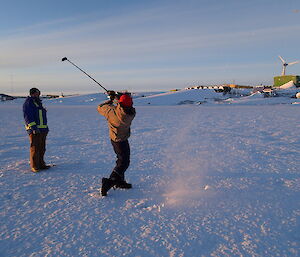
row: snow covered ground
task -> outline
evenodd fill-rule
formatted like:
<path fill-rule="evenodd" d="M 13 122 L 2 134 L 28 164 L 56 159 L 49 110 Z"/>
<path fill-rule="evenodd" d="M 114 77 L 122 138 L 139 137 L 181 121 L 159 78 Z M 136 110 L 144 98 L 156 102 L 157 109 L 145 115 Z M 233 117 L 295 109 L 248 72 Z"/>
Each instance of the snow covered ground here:
<path fill-rule="evenodd" d="M 133 190 L 110 190 L 106 199 L 99 196 L 101 177 L 108 176 L 114 164 L 114 154 L 108 138 L 108 130 L 105 119 L 96 112 L 96 105 L 105 98 L 102 94 L 91 102 L 92 96 L 82 96 L 59 100 L 43 100 L 47 108 L 50 128 L 47 144 L 46 161 L 58 165 L 49 170 L 35 174 L 30 171 L 28 164 L 29 148 L 28 139 L 23 126 L 22 101 L 0 103 L 1 126 L 0 131 L 0 256 L 197 256 L 300 256 L 300 178 L 299 174 L 300 160 L 300 111 L 299 100 L 284 98 L 244 97 L 198 105 L 174 105 L 163 95 L 155 105 L 148 104 L 147 99 L 136 101 L 137 116 L 133 123 L 130 141 L 132 153 L 131 165 L 126 174 L 127 180 L 133 184 Z M 182 101 L 189 100 L 181 96 Z"/>

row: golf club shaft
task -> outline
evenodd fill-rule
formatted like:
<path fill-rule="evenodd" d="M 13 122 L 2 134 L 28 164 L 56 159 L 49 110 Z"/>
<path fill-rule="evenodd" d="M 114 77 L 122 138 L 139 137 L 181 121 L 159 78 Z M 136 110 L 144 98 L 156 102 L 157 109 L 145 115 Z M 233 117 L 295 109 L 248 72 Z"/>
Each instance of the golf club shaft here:
<path fill-rule="evenodd" d="M 105 88 L 98 82 L 83 70 L 75 64 L 68 59 L 66 59 L 67 61 L 71 63 L 71 64 L 77 68 L 86 75 L 99 85 L 99 86 L 107 92 L 109 91 Z"/>

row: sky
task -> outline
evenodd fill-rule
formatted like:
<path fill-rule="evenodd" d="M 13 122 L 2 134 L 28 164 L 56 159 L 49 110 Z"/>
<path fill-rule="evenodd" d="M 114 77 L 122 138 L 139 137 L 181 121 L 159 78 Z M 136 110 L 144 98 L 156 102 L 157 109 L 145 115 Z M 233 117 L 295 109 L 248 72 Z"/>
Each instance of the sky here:
<path fill-rule="evenodd" d="M 205 85 L 231 83 L 246 85 L 272 85 L 274 76 L 281 75 L 282 65 L 277 55 L 281 55 L 289 63 L 300 59 L 299 43 L 300 39 L 300 2 L 295 0 L 257 0 L 247 1 L 223 0 L 186 0 L 182 1 L 160 0 L 143 1 L 133 0 L 80 0 L 42 0 L 0 0 L 0 93 L 15 94 L 26 94 L 31 87 L 38 87 L 44 94 L 53 93 L 74 93 L 103 92 L 99 86 L 68 62 L 61 62 L 62 57 L 66 57 L 88 73 L 107 89 L 137 91 L 157 91 L 188 87 L 194 85 Z M 287 68 L 287 74 L 300 75 L 300 63 Z"/>

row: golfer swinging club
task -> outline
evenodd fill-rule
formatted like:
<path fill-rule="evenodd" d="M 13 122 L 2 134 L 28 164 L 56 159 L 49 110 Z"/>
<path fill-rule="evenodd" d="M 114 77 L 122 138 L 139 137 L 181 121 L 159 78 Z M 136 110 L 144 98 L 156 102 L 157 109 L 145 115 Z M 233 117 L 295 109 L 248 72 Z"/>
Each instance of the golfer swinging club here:
<path fill-rule="evenodd" d="M 132 185 L 126 182 L 124 173 L 129 166 L 130 162 L 130 148 L 128 140 L 130 136 L 130 129 L 131 123 L 134 118 L 136 114 L 135 108 L 132 107 L 133 103 L 132 99 L 130 95 L 126 93 L 121 95 L 116 95 L 115 91 L 108 91 L 109 100 L 102 103 L 98 106 L 98 112 L 106 118 L 108 122 L 110 139 L 114 150 L 117 156 L 116 165 L 113 170 L 109 178 L 102 178 L 102 185 L 101 192 L 102 196 L 106 196 L 108 191 L 113 187 L 127 189 L 132 188 Z M 116 105 L 113 105 L 115 101 Z"/>
<path fill-rule="evenodd" d="M 68 62 L 78 69 L 95 82 L 103 89 L 106 91 L 109 97 L 109 100 L 103 103 L 98 106 L 98 112 L 106 118 L 108 122 L 109 130 L 110 137 L 112 145 L 117 157 L 116 165 L 111 174 L 109 178 L 102 178 L 102 187 L 101 192 L 102 196 L 106 196 L 109 189 L 113 187 L 119 188 L 123 188 L 127 189 L 132 188 L 132 185 L 126 182 L 124 174 L 129 166 L 130 162 L 130 149 L 128 139 L 130 136 L 130 127 L 131 123 L 134 118 L 136 113 L 134 108 L 132 107 L 133 103 L 131 96 L 127 93 L 122 94 L 117 94 L 113 91 L 109 91 L 104 87 L 97 81 L 87 73 L 66 57 L 62 57 L 62 62 L 67 61 Z M 116 105 L 113 104 L 114 100 L 116 101 Z"/>

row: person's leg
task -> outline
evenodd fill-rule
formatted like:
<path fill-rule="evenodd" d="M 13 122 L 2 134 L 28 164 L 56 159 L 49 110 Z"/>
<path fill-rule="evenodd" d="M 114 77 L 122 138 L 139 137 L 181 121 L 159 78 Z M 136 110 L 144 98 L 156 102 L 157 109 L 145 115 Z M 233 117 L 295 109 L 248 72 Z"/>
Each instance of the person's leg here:
<path fill-rule="evenodd" d="M 116 165 L 113 170 L 110 176 L 111 179 L 120 180 L 124 181 L 126 179 L 125 178 L 124 174 L 128 167 L 129 167 L 130 161 L 130 147 L 127 139 L 126 141 L 118 142 L 111 141 L 114 151 L 115 151 L 117 160 L 116 161 Z"/>
<path fill-rule="evenodd" d="M 38 171 L 40 167 L 38 166 L 40 165 L 39 162 L 40 155 L 39 150 L 39 134 L 31 134 L 29 135 L 30 147 L 30 164 L 32 171 Z"/>
<path fill-rule="evenodd" d="M 117 156 L 116 165 L 111 174 L 109 178 L 102 178 L 102 185 L 101 192 L 102 196 L 106 196 L 108 191 L 114 186 L 118 187 L 119 188 L 127 188 L 127 189 L 132 187 L 132 185 L 126 182 L 124 176 L 124 174 L 130 163 L 130 149 L 129 145 L 128 140 L 121 142 L 117 142 L 111 141 L 114 150 Z"/>
<path fill-rule="evenodd" d="M 46 151 L 46 141 L 47 133 L 41 133 L 40 136 L 40 148 L 39 146 L 40 152 L 40 168 L 42 168 L 46 167 L 46 164 L 44 160 L 44 156 Z"/>

